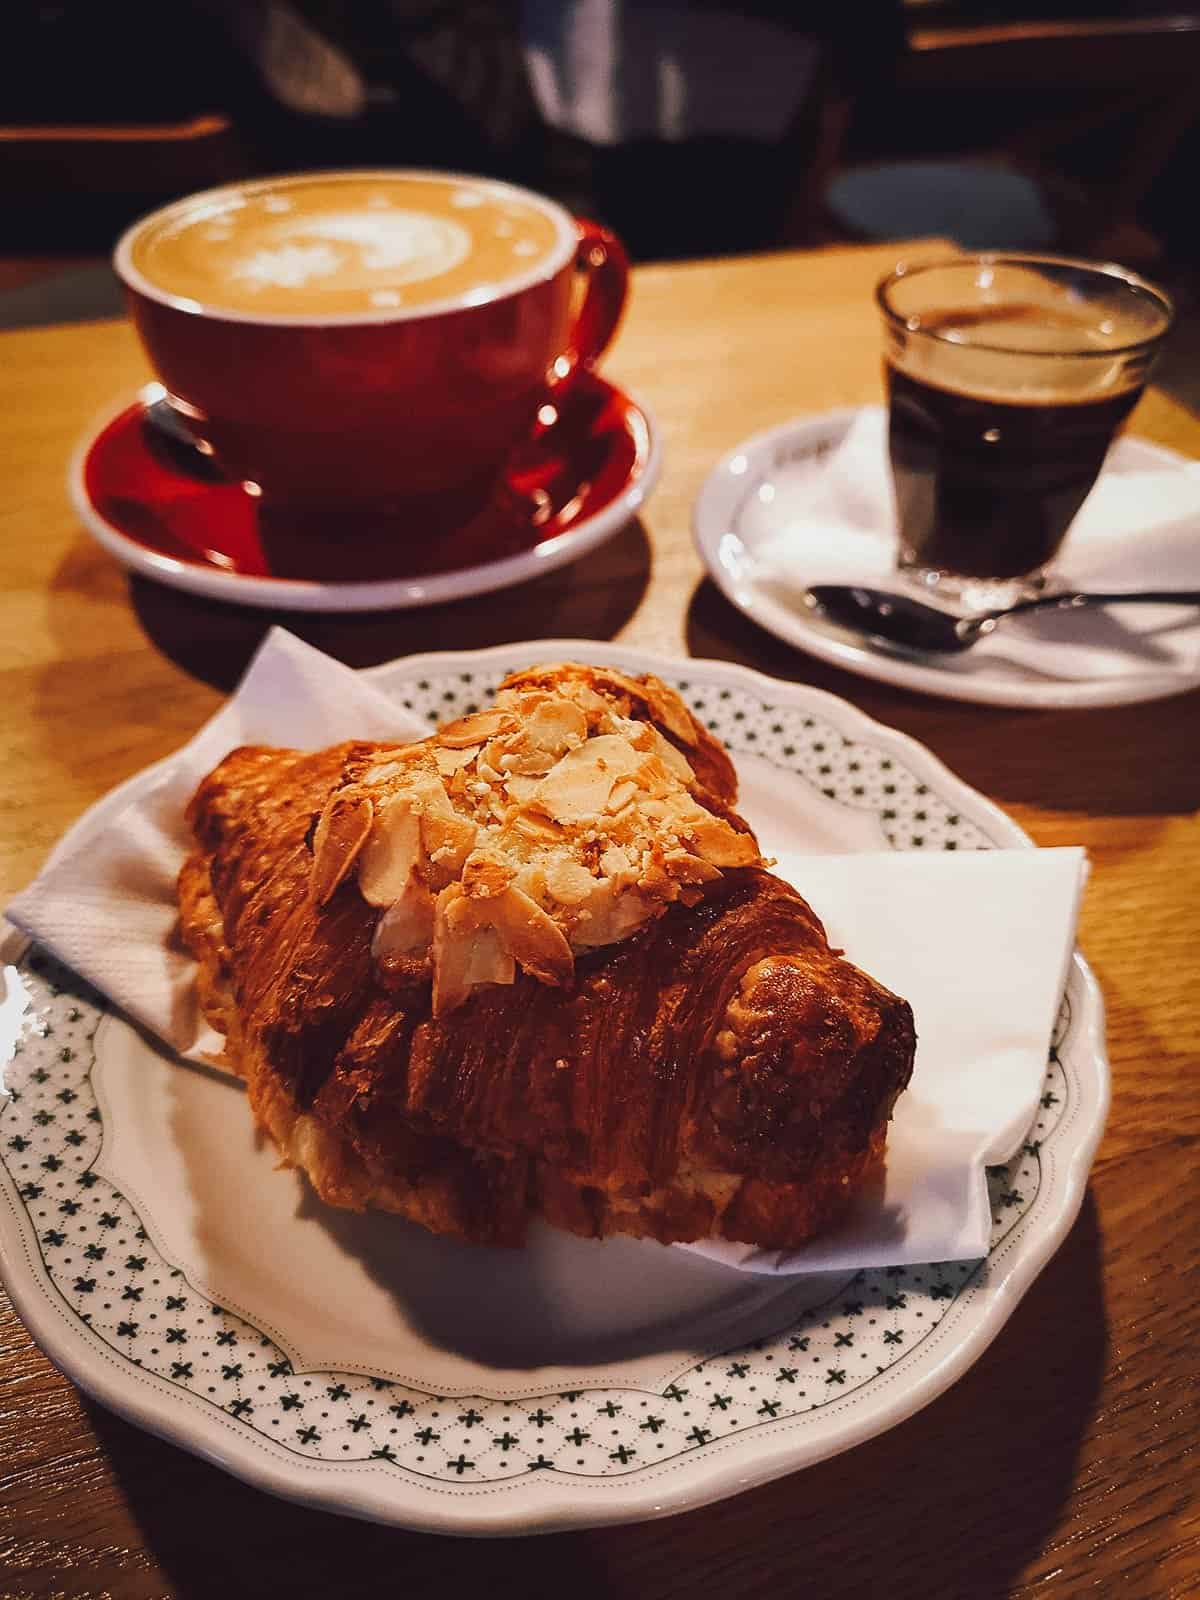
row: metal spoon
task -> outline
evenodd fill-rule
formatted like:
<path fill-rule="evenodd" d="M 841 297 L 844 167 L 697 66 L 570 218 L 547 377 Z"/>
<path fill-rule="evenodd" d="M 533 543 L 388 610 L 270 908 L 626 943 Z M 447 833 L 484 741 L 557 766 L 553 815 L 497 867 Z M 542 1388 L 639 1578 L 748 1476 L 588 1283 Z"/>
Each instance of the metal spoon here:
<path fill-rule="evenodd" d="M 806 590 L 805 604 L 831 621 L 878 640 L 918 651 L 944 653 L 965 651 L 1009 617 L 1039 609 L 1074 610 L 1092 606 L 1137 603 L 1200 605 L 1200 590 L 1099 593 L 1066 592 L 1044 595 L 1009 606 L 960 617 L 905 595 L 853 585 L 817 585 Z"/>

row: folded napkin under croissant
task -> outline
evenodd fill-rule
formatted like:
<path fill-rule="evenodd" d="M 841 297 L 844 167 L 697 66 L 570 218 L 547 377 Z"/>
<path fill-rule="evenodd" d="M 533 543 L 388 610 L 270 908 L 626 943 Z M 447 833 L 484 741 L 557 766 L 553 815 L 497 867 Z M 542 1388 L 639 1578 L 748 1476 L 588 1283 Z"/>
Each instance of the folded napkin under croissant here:
<path fill-rule="evenodd" d="M 1045 1072 L 1048 1048 L 1071 955 L 1086 859 L 1078 849 L 805 855 L 765 837 L 763 847 L 778 857 L 775 871 L 805 895 L 847 957 L 913 1005 L 919 1041 L 912 1082 L 898 1102 L 889 1134 L 886 1176 L 838 1230 L 793 1252 L 715 1242 L 681 1246 L 746 1271 L 793 1272 L 976 1258 L 987 1253 L 991 1223 L 985 1168 L 1012 1158 L 1033 1119 Z M 220 1055 L 224 1041 L 206 1025 L 193 991 L 194 964 L 176 937 L 175 880 L 190 844 L 184 811 L 199 780 L 230 750 L 246 742 L 315 749 L 349 738 L 412 739 L 430 731 L 368 680 L 277 628 L 267 637 L 233 697 L 186 746 L 92 807 L 55 851 L 40 876 L 7 907 L 7 917 L 183 1058 L 200 1062 Z"/>

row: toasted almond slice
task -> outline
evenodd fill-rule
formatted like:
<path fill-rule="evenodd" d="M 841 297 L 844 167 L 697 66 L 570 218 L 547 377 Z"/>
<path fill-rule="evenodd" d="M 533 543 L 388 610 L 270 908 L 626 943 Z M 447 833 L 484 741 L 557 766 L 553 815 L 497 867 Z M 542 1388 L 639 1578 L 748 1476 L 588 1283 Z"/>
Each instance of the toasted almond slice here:
<path fill-rule="evenodd" d="M 721 875 L 719 868 L 709 862 L 682 849 L 668 851 L 663 857 L 663 863 L 671 876 L 681 883 L 700 884 L 718 879 Z"/>
<path fill-rule="evenodd" d="M 500 737 L 489 742 L 480 753 L 480 766 L 488 768 L 497 775 L 506 773 L 510 768 L 514 751 L 523 747 L 520 735 L 509 735 Z"/>
<path fill-rule="evenodd" d="M 420 863 L 422 855 L 421 822 L 408 793 L 402 791 L 383 803 L 377 814 L 358 863 L 358 880 L 360 892 L 369 904 L 379 907 L 391 906 L 401 898 Z"/>
<path fill-rule="evenodd" d="M 414 809 L 424 815 L 455 816 L 455 809 L 442 779 L 434 772 L 422 771 L 414 774 L 405 787 L 414 804 Z"/>
<path fill-rule="evenodd" d="M 539 706 L 549 701 L 553 696 L 548 690 L 538 689 L 527 689 L 525 690 L 502 690 L 497 697 L 497 703 L 504 705 L 511 703 L 521 716 L 532 716 Z"/>
<path fill-rule="evenodd" d="M 494 928 L 482 927 L 468 938 L 464 958 L 464 981 L 471 987 L 486 983 L 511 984 L 515 981 L 516 963 Z"/>
<path fill-rule="evenodd" d="M 545 858 L 541 861 L 535 860 L 522 864 L 512 885 L 541 906 L 547 897 Z"/>
<path fill-rule="evenodd" d="M 615 782 L 633 773 L 643 759 L 620 735 L 599 735 L 567 753 L 541 783 L 537 792 L 538 805 L 558 821 L 565 823 L 579 822 L 603 812 Z"/>
<path fill-rule="evenodd" d="M 374 805 L 367 796 L 354 799 L 334 799 L 325 809 L 314 832 L 313 847 L 314 856 L 310 881 L 310 892 L 317 905 L 326 904 L 350 870 L 370 833 L 374 816 Z"/>
<path fill-rule="evenodd" d="M 435 748 L 434 755 L 439 773 L 445 778 L 449 778 L 462 767 L 473 761 L 481 749 L 481 745 L 469 745 L 457 750 L 441 747 Z"/>
<path fill-rule="evenodd" d="M 567 695 L 585 714 L 590 726 L 608 714 L 610 708 L 608 702 L 582 681 L 577 680 L 564 686 L 561 692 Z"/>
<path fill-rule="evenodd" d="M 448 816 L 426 814 L 421 817 L 421 839 L 426 858 L 426 868 L 431 886 L 441 888 L 459 875 L 467 858 L 475 847 L 478 837 L 478 828 L 472 820 L 452 813 Z"/>
<path fill-rule="evenodd" d="M 661 798 L 673 795 L 679 788 L 679 784 L 657 754 L 650 754 L 642 758 L 633 776 L 635 782 L 652 796 Z"/>
<path fill-rule="evenodd" d="M 611 845 L 602 852 L 599 863 L 601 871 L 606 877 L 620 878 L 630 873 L 633 869 L 633 861 L 627 850 L 619 845 Z"/>
<path fill-rule="evenodd" d="M 587 722 L 582 710 L 566 698 L 552 695 L 536 708 L 527 721 L 525 730 L 529 745 L 555 758 L 587 737 Z"/>
<path fill-rule="evenodd" d="M 614 787 L 609 796 L 605 809 L 611 815 L 615 815 L 636 798 L 638 791 L 638 785 L 630 779 L 622 779 Z"/>
<path fill-rule="evenodd" d="M 364 782 L 384 781 L 388 778 L 406 772 L 415 764 L 421 763 L 430 752 L 430 741 L 423 741 L 382 747 L 374 752 L 375 763 L 364 775 Z"/>
<path fill-rule="evenodd" d="M 678 885 L 668 872 L 660 860 L 652 856 L 643 862 L 638 881 L 638 888 L 644 894 L 663 901 L 670 901 L 678 897 Z"/>
<path fill-rule="evenodd" d="M 519 889 L 510 886 L 502 895 L 486 902 L 490 918 L 503 943 L 521 967 L 543 982 L 552 985 L 562 985 L 569 981 L 573 972 L 573 959 L 569 945 L 563 933 L 545 911 Z"/>
<path fill-rule="evenodd" d="M 588 913 L 577 922 L 572 934 L 572 944 L 579 949 L 593 948 L 616 942 L 626 937 L 661 911 L 662 906 L 636 889 L 618 890 L 610 879 L 596 886 L 594 894 L 580 909 Z"/>
<path fill-rule="evenodd" d="M 596 889 L 597 880 L 583 865 L 567 856 L 555 856 L 546 868 L 545 879 L 547 892 L 558 904 L 570 907 L 580 905 L 587 901 Z"/>
<path fill-rule="evenodd" d="M 562 830 L 558 824 L 546 817 L 530 812 L 518 812 L 512 820 L 510 826 L 520 837 L 533 844 L 554 844 L 562 838 Z M 508 785 L 511 793 L 512 784 Z"/>
<path fill-rule="evenodd" d="M 394 761 L 388 761 L 370 767 L 363 775 L 362 783 L 373 786 L 384 785 L 402 776 L 405 769 L 402 763 Z"/>
<path fill-rule="evenodd" d="M 438 894 L 435 903 L 431 956 L 433 973 L 432 1006 L 435 1015 L 440 1015 L 455 1008 L 468 997 L 470 990 L 467 974 L 470 940 L 478 925 L 476 909 L 463 893 L 460 884 L 451 883 Z"/>
<path fill-rule="evenodd" d="M 434 928 L 434 899 L 424 885 L 415 875 L 410 877 L 403 893 L 383 914 L 376 925 L 371 948 L 373 957 L 380 962 L 392 957 L 429 953 Z"/>
<path fill-rule="evenodd" d="M 447 793 L 452 802 L 463 802 L 467 797 L 469 783 L 473 781 L 472 768 L 465 766 L 455 771 L 449 778 L 445 780 Z"/>
<path fill-rule="evenodd" d="M 513 753 L 506 758 L 505 772 L 513 776 L 522 776 L 543 777 L 552 770 L 556 762 L 556 756 L 539 748 L 532 748 Z"/>
<path fill-rule="evenodd" d="M 659 732 L 657 728 L 651 726 L 650 730 L 654 752 L 671 774 L 686 786 L 692 786 L 696 781 L 695 772 L 684 755 Z"/>
<path fill-rule="evenodd" d="M 716 867 L 738 867 L 752 865 L 759 861 L 760 855 L 754 835 L 735 831 L 725 820 L 704 812 L 701 817 L 682 830 L 689 839 L 696 853 Z"/>
<path fill-rule="evenodd" d="M 504 893 L 516 875 L 516 868 L 495 850 L 477 847 L 466 860 L 462 869 L 461 880 L 464 891 L 471 899 L 489 899 Z"/>
<path fill-rule="evenodd" d="M 519 719 L 512 713 L 498 708 L 470 714 L 437 730 L 436 739 L 438 744 L 451 749 L 461 749 L 473 744 L 482 744 L 500 735 L 515 732 L 520 726 Z"/>

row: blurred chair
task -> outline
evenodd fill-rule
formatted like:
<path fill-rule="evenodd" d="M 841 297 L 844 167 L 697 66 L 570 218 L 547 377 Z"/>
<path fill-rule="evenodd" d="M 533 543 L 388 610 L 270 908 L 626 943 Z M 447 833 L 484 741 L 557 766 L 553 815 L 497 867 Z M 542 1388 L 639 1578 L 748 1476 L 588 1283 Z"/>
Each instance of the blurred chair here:
<path fill-rule="evenodd" d="M 128 122 L 0 125 L 0 192 L 7 197 L 71 193 L 80 196 L 175 193 L 218 183 L 236 174 L 240 157 L 230 117 L 217 110 L 167 122 Z"/>
<path fill-rule="evenodd" d="M 956 156 L 970 156 L 913 173 L 911 164 L 842 173 L 829 190 L 830 210 L 852 231 L 881 237 L 907 231 L 942 231 L 968 245 L 1039 245 L 1095 253 L 1115 241 L 1125 254 L 1152 253 L 1153 243 L 1138 225 L 1138 210 L 1187 129 L 1200 118 L 1200 8 L 1165 10 L 1129 4 L 1103 14 L 1061 4 L 1051 13 L 1012 18 L 1019 6 L 951 4 L 944 0 L 908 0 L 906 49 L 896 74 L 901 96 L 955 95 L 960 105 L 976 96 L 980 105 L 1010 96 L 1014 110 L 1032 98 L 1039 107 L 1031 120 Z M 896 226 L 906 180 L 919 210 L 919 228 Z M 1099 169 L 1079 171 L 1078 155 L 1102 149 Z M 1013 238 L 982 238 L 991 217 L 996 229 L 1013 228 Z M 971 140 L 969 126 L 958 137 Z"/>
<path fill-rule="evenodd" d="M 211 47 L 210 33 L 186 0 L 166 10 L 154 0 L 63 0 L 51 6 L 30 0 L 10 0 L 4 8 L 4 47 L 0 55 L 0 195 L 5 203 L 0 223 L 24 228 L 29 210 L 97 206 L 103 196 L 161 196 L 216 182 L 235 173 L 239 164 L 223 60 Z"/>

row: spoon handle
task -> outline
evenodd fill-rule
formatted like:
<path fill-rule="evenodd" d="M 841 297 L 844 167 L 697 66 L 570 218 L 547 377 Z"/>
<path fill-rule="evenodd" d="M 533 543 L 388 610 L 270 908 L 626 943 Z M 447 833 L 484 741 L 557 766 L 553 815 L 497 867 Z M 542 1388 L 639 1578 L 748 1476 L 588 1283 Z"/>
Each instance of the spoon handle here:
<path fill-rule="evenodd" d="M 1146 603 L 1200 605 L 1200 590 L 1154 590 L 1135 592 L 1070 592 L 1039 596 L 986 614 L 995 619 L 1041 608 L 1074 609 L 1090 606 L 1109 605 L 1127 603 Z"/>

